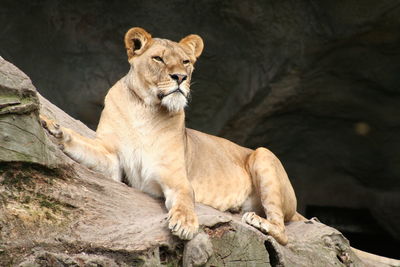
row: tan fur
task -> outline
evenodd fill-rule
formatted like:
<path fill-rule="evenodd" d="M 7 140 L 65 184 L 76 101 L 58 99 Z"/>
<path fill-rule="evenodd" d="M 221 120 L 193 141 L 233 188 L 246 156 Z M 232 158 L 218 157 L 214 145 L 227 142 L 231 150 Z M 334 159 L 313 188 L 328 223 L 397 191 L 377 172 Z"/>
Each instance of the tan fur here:
<path fill-rule="evenodd" d="M 109 91 L 105 99 L 105 104 L 96 133 L 96 139 L 87 139 L 69 129 L 60 127 L 52 121 L 42 117 L 44 127 L 60 141 L 65 153 L 75 160 L 120 182 L 124 175 L 130 185 L 154 196 L 163 196 L 169 213 L 169 227 L 173 233 L 183 239 L 191 239 L 198 230 L 198 221 L 194 209 L 194 201 L 206 204 L 222 211 L 240 209 L 244 211 L 243 220 L 262 231 L 271 235 L 282 244 L 287 244 L 284 222 L 303 219 L 296 212 L 296 200 L 294 192 L 286 173 L 280 162 L 274 154 L 265 148 L 259 148 L 254 151 L 240 146 L 221 138 L 185 128 L 184 119 L 184 110 L 190 90 L 190 82 L 194 63 L 203 51 L 203 41 L 198 35 L 189 35 L 178 43 L 163 39 L 153 39 L 150 34 L 140 28 L 133 28 L 125 35 L 125 44 L 131 68 L 128 74 L 114 85 Z M 182 92 L 170 93 L 179 88 Z"/>

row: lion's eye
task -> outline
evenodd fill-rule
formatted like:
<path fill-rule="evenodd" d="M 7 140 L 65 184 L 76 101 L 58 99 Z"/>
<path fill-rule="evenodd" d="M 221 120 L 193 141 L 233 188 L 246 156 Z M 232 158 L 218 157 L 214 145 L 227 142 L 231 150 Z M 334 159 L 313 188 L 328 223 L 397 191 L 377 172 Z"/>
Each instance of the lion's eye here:
<path fill-rule="evenodd" d="M 159 62 L 164 62 L 162 58 L 159 56 L 153 56 L 152 59 Z"/>
<path fill-rule="evenodd" d="M 185 65 L 190 63 L 190 60 L 185 60 L 184 59 L 183 64 L 185 64 Z"/>

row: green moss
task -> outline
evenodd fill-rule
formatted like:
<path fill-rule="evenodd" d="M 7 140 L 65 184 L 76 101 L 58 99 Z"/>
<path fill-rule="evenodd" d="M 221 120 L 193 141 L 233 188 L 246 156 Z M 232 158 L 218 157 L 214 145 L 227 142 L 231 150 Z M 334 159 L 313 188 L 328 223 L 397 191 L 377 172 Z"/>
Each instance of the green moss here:
<path fill-rule="evenodd" d="M 23 96 L 10 95 L 6 94 L 0 94 L 0 114 L 15 113 L 19 114 L 22 113 L 28 113 L 38 109 L 38 100 L 36 96 L 37 95 L 31 95 L 27 94 Z"/>
<path fill-rule="evenodd" d="M 39 203 L 41 207 L 45 207 L 53 210 L 53 212 L 56 208 L 56 204 L 54 203 L 52 203 L 46 200 L 40 200 Z"/>
<path fill-rule="evenodd" d="M 22 102 L 21 101 L 20 97 L 19 97 L 15 95 L 11 95 L 5 94 L 7 95 L 1 94 L 0 95 L 0 107 L 6 105 L 14 104 L 18 104 Z"/>
<path fill-rule="evenodd" d="M 0 199 L 5 209 L 10 208 L 15 216 L 21 220 L 21 224 L 40 224 L 42 223 L 59 225 L 67 221 L 72 210 L 76 208 L 53 197 L 51 194 L 54 183 L 57 179 L 68 179 L 68 171 L 60 169 L 53 170 L 37 164 L 17 163 L 0 163 L 0 185 L 5 189 Z"/>
<path fill-rule="evenodd" d="M 20 163 L 16 163 L 0 162 L 0 184 L 5 186 L 10 189 L 15 189 L 20 190 L 27 189 L 32 186 L 36 183 L 40 182 L 48 184 L 52 184 L 54 179 L 64 179 L 68 177 L 67 171 L 61 169 L 51 169 L 38 164 Z"/>
<path fill-rule="evenodd" d="M 30 203 L 32 198 L 30 197 L 32 196 L 26 195 L 28 196 L 24 196 L 24 197 L 21 201 L 21 203 L 25 204 Z"/>
<path fill-rule="evenodd" d="M 31 182 L 31 178 L 29 176 L 19 172 L 17 173 L 10 172 L 6 172 L 3 174 L 0 173 L 0 175 L 3 175 L 2 184 L 8 187 L 11 187 L 20 188 L 22 184 L 23 185 L 29 184 Z"/>
<path fill-rule="evenodd" d="M 182 266 L 183 245 L 179 245 L 173 250 L 169 249 L 171 248 L 165 247 L 163 246 L 159 248 L 159 254 L 160 262 L 162 266 L 171 267 L 177 267 Z"/>
<path fill-rule="evenodd" d="M 42 194 L 37 193 L 35 196 L 38 201 L 39 201 L 39 205 L 44 208 L 48 208 L 49 209 L 53 212 L 60 212 L 64 211 L 64 208 L 69 208 L 67 209 L 73 208 L 77 208 L 69 204 L 61 202 L 55 199 Z"/>

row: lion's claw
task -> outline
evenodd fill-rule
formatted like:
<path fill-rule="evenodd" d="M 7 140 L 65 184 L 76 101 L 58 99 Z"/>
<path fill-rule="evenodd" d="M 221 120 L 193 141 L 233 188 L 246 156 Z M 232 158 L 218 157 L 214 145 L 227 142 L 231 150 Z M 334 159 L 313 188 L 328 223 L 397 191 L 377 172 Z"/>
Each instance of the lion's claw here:
<path fill-rule="evenodd" d="M 59 124 L 47 118 L 42 115 L 40 115 L 40 122 L 43 128 L 47 130 L 48 133 L 52 135 L 58 139 L 62 139 L 63 137 L 63 132 Z"/>
<path fill-rule="evenodd" d="M 177 236 L 181 239 L 186 240 L 191 240 L 198 231 L 199 226 L 196 214 L 193 212 L 184 212 L 178 209 L 174 209 L 176 210 L 171 210 L 168 217 L 169 222 L 168 226 L 172 233 L 172 234 Z"/>

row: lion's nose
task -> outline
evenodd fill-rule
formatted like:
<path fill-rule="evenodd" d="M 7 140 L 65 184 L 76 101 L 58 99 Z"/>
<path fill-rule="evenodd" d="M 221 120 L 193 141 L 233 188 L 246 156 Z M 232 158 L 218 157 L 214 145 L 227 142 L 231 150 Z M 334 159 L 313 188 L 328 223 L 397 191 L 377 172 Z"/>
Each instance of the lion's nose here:
<path fill-rule="evenodd" d="M 181 74 L 170 74 L 170 77 L 178 83 L 178 85 L 182 83 L 183 81 L 187 79 L 187 75 Z"/>

